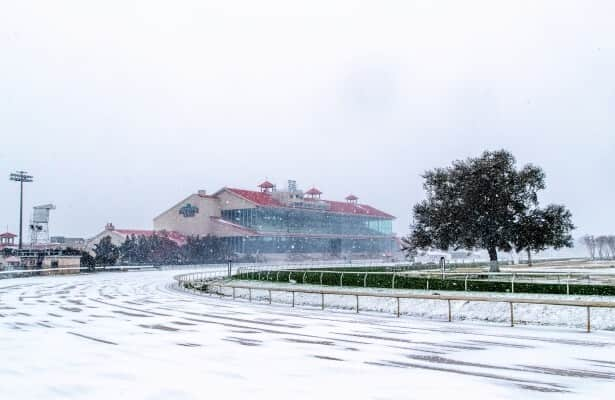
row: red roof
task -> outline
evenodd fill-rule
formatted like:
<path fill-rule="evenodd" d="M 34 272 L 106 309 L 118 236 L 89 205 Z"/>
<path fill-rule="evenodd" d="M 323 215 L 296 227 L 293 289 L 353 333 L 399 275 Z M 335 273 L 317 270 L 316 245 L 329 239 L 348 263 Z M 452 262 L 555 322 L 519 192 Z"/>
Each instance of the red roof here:
<path fill-rule="evenodd" d="M 282 207 L 283 205 L 269 193 L 259 192 L 247 190 L 231 188 L 226 188 L 227 190 L 244 199 L 253 203 L 263 206 Z"/>
<path fill-rule="evenodd" d="M 390 219 L 394 219 L 395 217 L 368 205 L 326 200 L 321 200 L 329 206 L 325 211 L 347 214 L 369 216 Z M 286 206 L 276 199 L 269 193 L 258 192 L 240 189 L 230 188 L 225 188 L 230 192 L 246 200 L 259 206 L 272 207 L 284 207 Z"/>
<path fill-rule="evenodd" d="M 266 181 L 257 186 L 264 189 L 270 189 L 274 188 L 274 185 L 270 182 L 266 180 Z"/>
<path fill-rule="evenodd" d="M 14 238 L 18 236 L 9 232 L 5 232 L 5 233 L 0 234 L 0 238 Z"/>
<path fill-rule="evenodd" d="M 395 217 L 391 215 L 365 204 L 350 203 L 344 202 L 324 200 L 329 204 L 329 211 L 342 213 L 349 214 L 364 215 L 377 217 L 390 219 L 394 219 Z"/>
<path fill-rule="evenodd" d="M 321 195 L 322 193 L 321 191 L 314 187 L 313 187 L 304 193 L 311 195 Z"/>

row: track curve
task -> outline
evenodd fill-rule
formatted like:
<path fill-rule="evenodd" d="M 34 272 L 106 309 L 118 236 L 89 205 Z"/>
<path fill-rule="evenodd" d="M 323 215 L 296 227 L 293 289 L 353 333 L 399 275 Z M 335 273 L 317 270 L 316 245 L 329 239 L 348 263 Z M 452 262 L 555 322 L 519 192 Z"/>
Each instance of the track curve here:
<path fill-rule="evenodd" d="M 458 396 L 460 391 L 471 391 L 473 397 L 515 398 L 530 395 L 534 398 L 559 396 L 602 398 L 615 383 L 615 335 L 609 331 L 589 335 L 562 329 L 531 327 L 507 328 L 474 323 L 443 323 L 377 314 L 362 314 L 271 306 L 190 294 L 175 288 L 173 277 L 178 271 L 150 271 L 1 280 L 0 285 L 0 353 L 4 357 L 0 367 L 0 398 L 25 399 L 37 398 L 80 399 L 119 397 L 133 399 L 197 399 L 213 392 L 222 397 L 241 398 L 249 394 L 251 398 L 401 398 L 429 396 Z"/>

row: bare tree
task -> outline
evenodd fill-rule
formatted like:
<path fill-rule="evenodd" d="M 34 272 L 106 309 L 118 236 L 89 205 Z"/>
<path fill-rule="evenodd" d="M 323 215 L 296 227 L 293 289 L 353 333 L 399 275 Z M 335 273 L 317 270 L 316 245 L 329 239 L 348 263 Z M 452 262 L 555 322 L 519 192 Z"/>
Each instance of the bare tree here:
<path fill-rule="evenodd" d="M 608 258 L 608 247 L 607 242 L 608 240 L 606 236 L 600 235 L 602 236 L 597 236 L 595 239 L 596 246 L 598 250 L 598 255 L 599 259 L 603 259 Z"/>
<path fill-rule="evenodd" d="M 615 235 L 611 235 L 607 236 L 607 244 L 610 251 L 611 258 L 614 259 L 615 259 Z"/>
<path fill-rule="evenodd" d="M 595 259 L 596 247 L 596 241 L 593 235 L 586 235 L 582 237 L 581 236 L 580 240 L 587 249 L 589 253 L 591 259 L 593 260 Z"/>

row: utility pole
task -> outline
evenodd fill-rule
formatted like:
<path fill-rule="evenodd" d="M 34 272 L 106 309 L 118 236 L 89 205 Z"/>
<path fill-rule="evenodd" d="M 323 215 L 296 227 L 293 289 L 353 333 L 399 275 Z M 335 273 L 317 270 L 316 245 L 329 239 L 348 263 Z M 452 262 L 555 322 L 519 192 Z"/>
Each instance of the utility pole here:
<path fill-rule="evenodd" d="M 22 241 L 23 233 L 23 182 L 32 182 L 34 176 L 28 175 L 26 171 L 17 171 L 10 174 L 10 180 L 13 181 L 20 182 L 20 202 L 19 235 L 19 248 L 21 251 L 23 244 L 23 239 Z"/>

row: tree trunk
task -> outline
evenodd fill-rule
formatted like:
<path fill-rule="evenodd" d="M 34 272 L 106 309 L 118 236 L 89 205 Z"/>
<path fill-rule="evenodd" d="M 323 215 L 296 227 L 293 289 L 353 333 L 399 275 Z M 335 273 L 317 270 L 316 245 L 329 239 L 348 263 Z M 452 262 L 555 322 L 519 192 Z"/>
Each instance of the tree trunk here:
<path fill-rule="evenodd" d="M 490 259 L 490 267 L 489 272 L 500 272 L 500 271 L 497 258 L 497 251 L 495 247 L 493 247 L 488 249 L 488 251 Z"/>
<path fill-rule="evenodd" d="M 528 247 L 527 251 L 528 259 L 528 266 L 532 267 L 531 251 Z"/>

